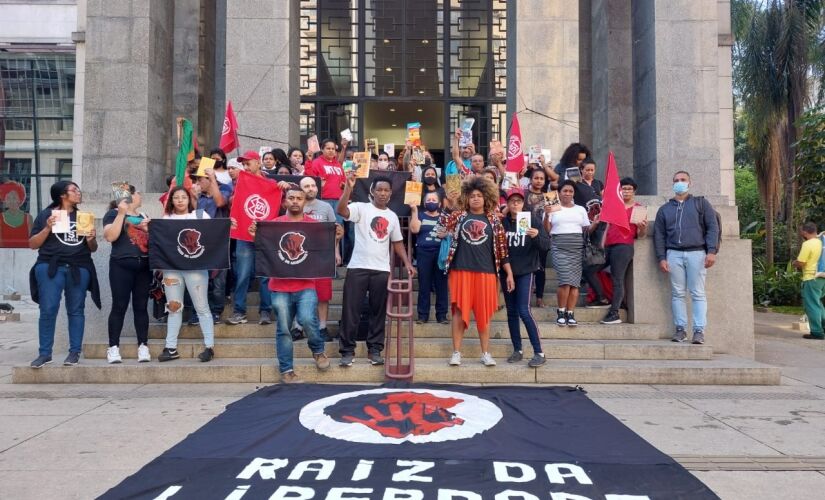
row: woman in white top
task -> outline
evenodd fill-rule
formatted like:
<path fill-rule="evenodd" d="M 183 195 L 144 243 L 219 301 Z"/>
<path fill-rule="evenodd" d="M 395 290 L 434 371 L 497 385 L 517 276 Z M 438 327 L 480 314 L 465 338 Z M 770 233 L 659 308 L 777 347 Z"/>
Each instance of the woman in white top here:
<path fill-rule="evenodd" d="M 551 248 L 552 262 L 557 274 L 558 284 L 557 294 L 558 298 L 557 321 L 557 326 L 577 326 L 577 322 L 574 316 L 574 311 L 579 295 L 579 288 L 582 276 L 583 246 L 584 248 L 583 230 L 593 231 L 598 224 L 598 217 L 591 223 L 584 207 L 574 204 L 573 200 L 575 193 L 575 182 L 566 179 L 559 187 L 559 197 L 561 210 L 552 213 L 550 220 Z"/>
<path fill-rule="evenodd" d="M 162 270 L 163 276 L 163 284 L 167 302 L 166 309 L 168 313 L 166 342 L 164 350 L 158 358 L 162 362 L 177 359 L 181 356 L 177 350 L 177 341 L 182 322 L 182 314 L 184 295 L 184 287 L 188 290 L 195 310 L 200 320 L 200 326 L 204 339 L 205 350 L 197 357 L 203 362 L 211 361 L 214 356 L 214 324 L 208 304 L 208 269 L 187 271 L 175 270 Z M 184 186 L 177 186 L 172 189 L 166 203 L 163 219 L 182 219 L 211 218 L 202 210 L 194 210 L 195 200 Z"/>

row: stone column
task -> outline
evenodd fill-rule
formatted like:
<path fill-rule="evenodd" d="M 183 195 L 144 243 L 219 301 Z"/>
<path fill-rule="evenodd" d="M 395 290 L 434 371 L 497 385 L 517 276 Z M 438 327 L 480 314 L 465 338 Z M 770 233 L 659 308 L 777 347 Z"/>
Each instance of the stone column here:
<path fill-rule="evenodd" d="M 226 98 L 232 101 L 239 125 L 240 141 L 243 150 L 252 149 L 256 150 L 261 146 L 279 147 L 286 150 L 290 145 L 298 145 L 299 135 L 299 69 L 298 40 L 299 21 L 297 0 L 286 0 L 278 2 L 264 1 L 226 0 Z M 255 136 L 263 139 L 255 139 L 243 136 Z"/>
<path fill-rule="evenodd" d="M 163 187 L 169 148 L 172 143 L 172 62 L 174 3 L 163 0 L 133 0 L 116 2 L 87 1 L 84 106 L 82 121 L 83 130 L 83 188 L 86 201 L 110 199 L 112 181 L 127 180 L 145 192 L 159 191 Z"/>
<path fill-rule="evenodd" d="M 719 110 L 719 134 L 721 195 L 726 196 L 732 206 L 735 202 L 734 155 L 733 103 L 732 88 L 732 53 L 733 37 L 731 23 L 730 0 L 718 0 L 717 4 L 718 18 L 718 88 Z"/>
<path fill-rule="evenodd" d="M 529 112 L 519 113 L 519 119 L 525 148 L 537 143 L 552 149 L 552 161 L 557 162 L 567 144 L 579 141 L 579 18 L 578 3 L 560 0 L 547 0 L 540 2 L 518 2 L 516 20 L 518 25 L 517 42 L 517 76 L 518 88 L 509 90 L 518 92 L 516 107 L 519 111 L 529 108 L 552 118 L 548 118 Z"/>
<path fill-rule="evenodd" d="M 591 4 L 590 47 L 591 83 L 592 141 L 591 147 L 600 172 L 604 171 L 609 150 L 614 152 L 621 177 L 633 173 L 633 94 L 631 18 L 631 5 L 625 0 L 593 0 Z"/>

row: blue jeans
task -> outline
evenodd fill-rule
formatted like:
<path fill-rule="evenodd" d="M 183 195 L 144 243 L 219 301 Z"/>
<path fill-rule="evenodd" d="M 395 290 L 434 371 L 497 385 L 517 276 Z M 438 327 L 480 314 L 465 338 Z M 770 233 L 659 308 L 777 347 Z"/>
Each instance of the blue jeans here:
<path fill-rule="evenodd" d="M 236 240 L 235 260 L 235 287 L 233 293 L 233 311 L 236 313 L 246 314 L 247 308 L 247 295 L 249 288 L 250 282 L 254 274 L 255 256 L 255 248 L 254 243 L 241 240 Z M 268 287 L 268 278 L 264 277 L 259 277 L 260 291 L 260 311 L 272 311 L 271 297 L 271 293 Z"/>
<path fill-rule="evenodd" d="M 513 346 L 515 351 L 522 351 L 522 341 L 520 331 L 519 319 L 524 322 L 534 354 L 543 353 L 541 346 L 537 324 L 531 313 L 530 298 L 534 276 L 534 272 L 522 275 L 514 276 L 515 287 L 512 292 L 506 292 L 506 280 L 501 276 L 502 287 L 507 313 L 508 328 Z"/>
<path fill-rule="evenodd" d="M 81 353 L 85 324 L 85 300 L 91 274 L 85 269 L 79 268 L 80 278 L 79 283 L 74 283 L 68 266 L 58 266 L 54 277 L 50 278 L 48 274 L 49 263 L 39 263 L 34 266 L 39 295 L 39 306 L 40 314 L 38 323 L 39 331 L 39 354 L 43 356 L 51 356 L 53 348 L 57 315 L 60 306 L 61 294 L 65 294 L 66 309 L 68 318 L 69 352 Z"/>
<path fill-rule="evenodd" d="M 429 320 L 431 297 L 431 290 L 435 288 L 436 298 L 436 319 L 440 321 L 447 318 L 449 289 L 447 277 L 438 265 L 439 248 L 430 249 L 418 247 L 416 251 L 416 256 L 419 282 L 418 301 L 417 308 L 418 318 L 425 321 Z"/>
<path fill-rule="evenodd" d="M 280 373 L 285 373 L 293 370 L 293 342 L 290 330 L 294 317 L 303 328 L 303 332 L 307 335 L 309 348 L 313 354 L 323 353 L 325 344 L 319 333 L 319 320 L 317 312 L 317 295 L 314 287 L 296 292 L 272 292 L 273 304 L 277 318 L 276 323 L 276 347 Z"/>
<path fill-rule="evenodd" d="M 214 347 L 214 326 L 208 302 L 208 271 L 204 270 L 183 271 L 169 270 L 163 270 L 163 284 L 167 302 L 166 310 L 168 314 L 167 321 L 167 331 L 165 347 L 174 350 L 177 346 L 178 337 L 182 322 L 183 301 L 184 289 L 188 290 L 196 313 L 200 321 L 200 326 L 204 339 L 205 347 Z"/>
<path fill-rule="evenodd" d="M 665 255 L 670 269 L 671 293 L 673 320 L 676 327 L 687 330 L 687 318 L 686 291 L 691 295 L 693 331 L 704 331 L 706 326 L 707 308 L 705 289 L 705 280 L 707 271 L 704 265 L 706 254 L 703 250 L 689 251 L 684 251 L 669 249 Z"/>

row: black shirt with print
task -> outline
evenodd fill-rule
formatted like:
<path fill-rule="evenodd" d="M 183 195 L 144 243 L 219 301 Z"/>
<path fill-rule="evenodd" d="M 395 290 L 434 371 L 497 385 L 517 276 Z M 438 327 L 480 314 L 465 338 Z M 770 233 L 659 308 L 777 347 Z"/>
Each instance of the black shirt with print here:
<path fill-rule="evenodd" d="M 468 214 L 458 229 L 458 244 L 450 270 L 462 270 L 493 274 L 496 273 L 494 249 L 494 237 L 492 227 L 485 214 L 480 215 Z"/>
<path fill-rule="evenodd" d="M 77 210 L 69 212 L 69 233 L 54 233 L 50 232 L 46 240 L 38 249 L 38 262 L 48 261 L 56 257 L 59 263 L 70 263 L 78 261 L 84 261 L 90 259 L 91 253 L 84 236 L 76 235 L 76 218 Z M 39 213 L 32 226 L 31 237 L 42 231 L 47 225 L 47 220 L 52 214 L 52 208 L 47 208 Z"/>

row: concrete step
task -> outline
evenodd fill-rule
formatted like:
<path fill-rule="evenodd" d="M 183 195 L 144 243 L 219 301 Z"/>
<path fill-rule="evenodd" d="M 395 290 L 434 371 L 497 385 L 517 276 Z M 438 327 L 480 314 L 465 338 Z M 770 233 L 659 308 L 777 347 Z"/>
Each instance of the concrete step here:
<path fill-rule="evenodd" d="M 710 360 L 713 355 L 712 347 L 705 345 L 677 344 L 665 340 L 647 341 L 583 340 L 567 340 L 549 339 L 542 342 L 542 347 L 548 359 L 606 359 L 673 360 L 677 359 Z M 216 358 L 257 358 L 274 359 L 276 355 L 274 338 L 253 339 L 217 339 L 214 349 Z M 417 339 L 414 346 L 416 359 L 436 358 L 447 359 L 453 351 L 451 339 L 441 338 Z M 178 350 L 183 358 L 195 358 L 204 347 L 201 340 L 185 339 L 178 342 Z M 506 359 L 513 351 L 510 339 L 492 339 L 490 346 L 491 355 L 500 360 Z M 105 359 L 108 342 L 83 344 L 83 356 L 89 359 Z M 465 356 L 475 358 L 482 355 L 478 339 L 466 339 L 461 350 Z M 131 343 L 121 345 L 121 355 L 127 364 L 137 359 L 137 345 Z M 294 357 L 310 359 L 311 355 L 305 339 L 294 343 Z M 162 352 L 165 341 L 158 339 L 149 341 L 150 352 L 154 360 Z M 331 358 L 338 358 L 338 342 L 326 342 L 326 355 Z M 357 342 L 356 356 L 366 358 L 365 342 Z M 532 348 L 526 342 L 523 346 L 526 360 L 532 355 Z"/>
<path fill-rule="evenodd" d="M 544 301 L 545 307 L 556 307 L 558 303 L 556 293 L 555 287 L 548 286 L 545 288 Z M 260 297 L 258 292 L 249 292 L 247 296 L 247 304 L 248 308 L 257 307 L 260 303 Z M 339 290 L 333 290 L 330 303 L 340 305 L 343 300 L 343 291 Z M 576 307 L 583 308 L 585 301 L 584 293 L 582 293 Z M 417 304 L 418 299 L 416 291 L 412 296 L 413 304 Z M 499 293 L 499 302 L 503 305 L 503 296 Z M 531 297 L 531 304 L 535 305 L 535 297 Z M 433 293 L 430 300 L 435 301 L 435 295 Z M 231 305 L 231 300 L 227 299 L 227 303 Z"/>
<path fill-rule="evenodd" d="M 584 308 L 580 308 L 575 311 L 577 320 L 584 323 L 596 323 L 603 319 L 607 312 L 607 308 L 596 308 L 592 309 Z M 546 306 L 541 308 L 533 307 L 531 311 L 534 318 L 537 322 L 555 322 L 557 317 L 555 307 Z M 339 304 L 330 304 L 328 321 L 337 321 L 341 319 L 342 306 Z M 257 322 L 260 317 L 259 309 L 256 307 L 247 307 L 247 317 L 250 322 Z M 502 309 L 494 314 L 492 319 L 498 321 L 506 321 L 507 317 L 506 310 Z M 230 317 L 233 311 L 232 304 L 227 304 L 222 315 L 224 319 Z M 429 318 L 431 322 L 435 322 L 436 315 L 434 306 L 431 306 Z M 627 315 L 626 310 L 620 310 L 620 317 L 623 321 L 627 321 Z"/>
<path fill-rule="evenodd" d="M 551 291 L 555 292 L 557 281 L 555 277 L 551 278 L 546 278 L 545 285 L 545 291 L 547 292 Z M 344 279 L 334 279 L 332 285 L 334 291 L 338 291 L 343 290 Z M 419 282 L 416 277 L 413 281 L 413 290 L 417 292 L 419 289 Z"/>
<path fill-rule="evenodd" d="M 449 367 L 445 359 L 425 359 L 415 361 L 415 382 L 485 383 L 602 384 L 680 384 L 703 385 L 779 385 L 781 372 L 779 368 L 736 357 L 718 356 L 711 360 L 640 361 L 636 360 L 550 360 L 539 369 L 531 369 L 523 363 L 509 365 L 501 359 L 497 367 L 485 367 L 475 358 L 467 357 L 461 367 Z M 71 367 L 49 365 L 40 369 L 33 369 L 27 366 L 13 366 L 12 379 L 13 383 L 118 383 L 139 384 L 162 383 L 276 383 L 280 378 L 275 362 L 264 362 L 260 359 L 217 359 L 204 364 L 194 359 L 182 359 L 165 363 L 152 362 L 139 365 L 134 361 L 112 366 L 101 359 L 83 359 L 79 365 Z M 369 365 L 364 358 L 357 358 L 353 367 L 345 368 L 334 365 L 326 372 L 318 372 L 310 359 L 296 359 L 295 368 L 297 374 L 306 382 L 340 383 L 345 382 L 376 383 L 384 381 L 384 367 Z"/>
<path fill-rule="evenodd" d="M 655 340 L 669 337 L 669 333 L 656 325 L 642 324 L 603 325 L 591 323 L 581 323 L 576 327 L 560 327 L 546 322 L 538 324 L 541 338 L 554 339 L 602 340 Z M 216 339 L 227 338 L 275 338 L 275 325 L 259 325 L 255 322 L 239 325 L 215 324 L 215 335 Z M 450 326 L 430 322 L 425 325 L 413 325 L 415 338 L 451 338 Z M 506 321 L 492 321 L 489 328 L 491 338 L 510 339 L 509 330 Z M 202 339 L 201 327 L 184 325 L 180 330 L 179 339 Z M 154 324 L 149 327 L 149 339 L 161 339 L 166 337 L 166 325 Z M 477 338 L 477 331 L 473 323 L 465 332 L 465 338 Z M 330 322 L 328 326 L 329 333 L 334 334 L 338 331 L 338 322 Z M 527 338 L 523 325 L 521 325 L 522 338 Z"/>

